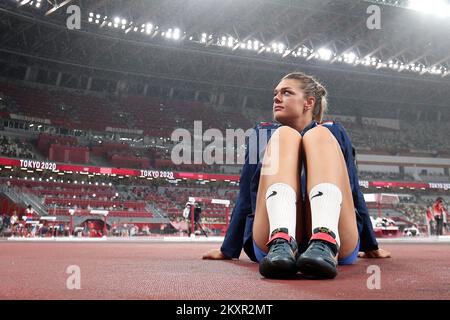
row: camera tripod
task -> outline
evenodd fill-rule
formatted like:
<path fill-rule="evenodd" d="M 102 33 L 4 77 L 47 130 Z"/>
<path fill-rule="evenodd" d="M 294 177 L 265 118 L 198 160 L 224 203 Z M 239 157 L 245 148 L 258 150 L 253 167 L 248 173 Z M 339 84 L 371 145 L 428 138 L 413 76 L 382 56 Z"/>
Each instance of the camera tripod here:
<path fill-rule="evenodd" d="M 204 229 L 202 225 L 199 221 L 195 221 L 194 224 L 194 234 L 196 230 L 200 230 L 206 238 L 207 237 L 208 237 L 207 233 Z M 191 228 L 190 219 L 187 219 L 188 225 L 187 231 L 189 238 L 191 235 Z"/>

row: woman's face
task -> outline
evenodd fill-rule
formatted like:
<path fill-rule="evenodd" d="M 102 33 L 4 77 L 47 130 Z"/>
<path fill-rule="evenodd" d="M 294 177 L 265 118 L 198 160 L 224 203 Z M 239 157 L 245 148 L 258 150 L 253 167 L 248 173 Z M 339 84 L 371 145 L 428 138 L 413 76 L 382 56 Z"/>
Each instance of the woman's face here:
<path fill-rule="evenodd" d="M 282 124 L 287 125 L 294 123 L 296 120 L 306 116 L 307 115 L 306 111 L 310 110 L 312 106 L 314 106 L 314 97 L 305 98 L 303 90 L 301 89 L 299 80 L 291 79 L 283 79 L 274 90 L 273 107 L 273 111 L 274 119 Z"/>

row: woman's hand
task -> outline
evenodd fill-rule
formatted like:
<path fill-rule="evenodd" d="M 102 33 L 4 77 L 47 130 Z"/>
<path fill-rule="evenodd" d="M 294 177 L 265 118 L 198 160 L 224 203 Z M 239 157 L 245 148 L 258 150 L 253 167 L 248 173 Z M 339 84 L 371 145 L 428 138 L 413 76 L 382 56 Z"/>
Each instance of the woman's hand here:
<path fill-rule="evenodd" d="M 363 258 L 389 258 L 391 257 L 391 253 L 388 251 L 383 249 L 379 249 L 377 250 L 373 250 L 364 252 L 360 252 L 358 255 L 358 257 Z"/>
<path fill-rule="evenodd" d="M 225 256 L 221 251 L 220 249 L 211 249 L 203 255 L 202 259 L 209 260 L 230 260 L 230 258 Z"/>

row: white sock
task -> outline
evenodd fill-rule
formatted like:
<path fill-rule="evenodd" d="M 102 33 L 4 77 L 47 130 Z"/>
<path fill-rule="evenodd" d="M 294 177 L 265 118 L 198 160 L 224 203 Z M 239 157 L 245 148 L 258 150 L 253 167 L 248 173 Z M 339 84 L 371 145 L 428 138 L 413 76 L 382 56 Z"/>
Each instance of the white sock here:
<path fill-rule="evenodd" d="M 296 202 L 297 196 L 295 190 L 290 185 L 283 183 L 276 183 L 269 186 L 265 196 L 271 235 L 276 228 L 287 228 L 290 236 L 295 239 L 296 227 Z"/>
<path fill-rule="evenodd" d="M 321 183 L 312 188 L 309 195 L 311 210 L 312 230 L 322 227 L 328 228 L 330 230 L 336 235 L 337 244 L 340 245 L 340 239 L 338 229 L 339 220 L 342 201 L 342 194 L 340 189 L 336 185 L 329 183 Z"/>

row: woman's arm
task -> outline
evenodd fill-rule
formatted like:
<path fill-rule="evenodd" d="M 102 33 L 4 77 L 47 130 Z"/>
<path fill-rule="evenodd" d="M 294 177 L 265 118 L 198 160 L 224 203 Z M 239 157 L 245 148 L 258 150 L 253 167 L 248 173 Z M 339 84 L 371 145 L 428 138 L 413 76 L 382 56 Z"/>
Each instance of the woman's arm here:
<path fill-rule="evenodd" d="M 360 252 L 358 255 L 358 257 L 363 258 L 389 258 L 391 257 L 391 253 L 389 251 L 379 248 L 379 249 L 367 251 L 365 252 Z"/>
<path fill-rule="evenodd" d="M 224 259 L 239 258 L 241 252 L 243 247 L 243 241 L 247 216 L 252 213 L 250 186 L 252 176 L 254 175 L 257 165 L 250 162 L 249 159 L 250 150 L 249 141 L 255 141 L 255 139 L 249 138 L 246 144 L 245 161 L 240 178 L 240 188 L 237 201 L 232 213 L 230 223 L 225 236 L 224 240 L 220 249 L 214 249 L 209 251 L 203 255 L 203 259 L 214 259 L 212 260 Z M 252 134 L 258 134 L 257 128 L 255 128 Z"/>
<path fill-rule="evenodd" d="M 364 196 L 359 185 L 359 181 L 356 163 L 356 155 L 350 139 L 344 128 L 339 124 L 339 129 L 341 133 L 343 142 L 341 146 L 348 169 L 351 188 L 357 216 L 358 231 L 360 235 L 360 250 L 365 252 L 364 257 L 373 258 L 383 258 L 390 257 L 390 253 L 383 249 L 379 249 L 378 244 L 373 229 L 372 224 L 366 203 L 364 199 Z"/>

